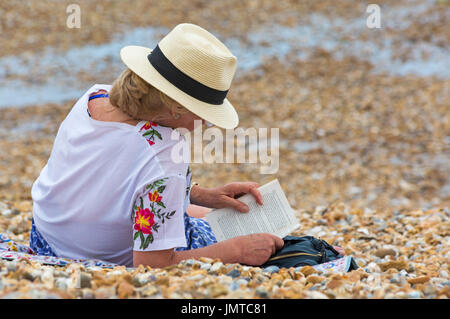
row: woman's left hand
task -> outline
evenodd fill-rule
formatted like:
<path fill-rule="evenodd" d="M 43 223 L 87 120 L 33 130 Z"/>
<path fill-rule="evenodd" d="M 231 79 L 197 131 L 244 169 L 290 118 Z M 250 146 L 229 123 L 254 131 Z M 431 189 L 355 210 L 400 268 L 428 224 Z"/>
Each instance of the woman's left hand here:
<path fill-rule="evenodd" d="M 252 194 L 258 204 L 263 206 L 262 197 L 258 189 L 259 185 L 254 182 L 232 182 L 221 187 L 210 189 L 205 189 L 199 188 L 196 197 L 201 200 L 196 203 L 200 205 L 213 208 L 223 208 L 228 207 L 233 208 L 241 212 L 245 213 L 249 211 L 249 207 L 244 203 L 236 198 L 248 193 Z"/>

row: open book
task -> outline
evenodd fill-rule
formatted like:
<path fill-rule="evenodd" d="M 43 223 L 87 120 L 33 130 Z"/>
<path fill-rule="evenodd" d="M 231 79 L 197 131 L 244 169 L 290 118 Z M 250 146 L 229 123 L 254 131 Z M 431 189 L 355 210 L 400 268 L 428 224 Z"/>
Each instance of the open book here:
<path fill-rule="evenodd" d="M 249 212 L 243 213 L 231 208 L 216 209 L 207 214 L 206 218 L 218 242 L 234 237 L 256 233 L 270 233 L 282 238 L 289 234 L 300 226 L 288 201 L 277 179 L 276 179 L 258 188 L 262 196 L 263 202 L 262 206 L 258 204 L 252 194 L 246 194 L 238 199 L 249 206 Z"/>

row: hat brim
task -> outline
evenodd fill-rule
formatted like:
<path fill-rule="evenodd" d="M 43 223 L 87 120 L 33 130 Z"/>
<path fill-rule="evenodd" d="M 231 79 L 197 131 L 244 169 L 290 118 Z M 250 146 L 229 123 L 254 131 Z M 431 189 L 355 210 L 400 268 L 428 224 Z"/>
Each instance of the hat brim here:
<path fill-rule="evenodd" d="M 147 82 L 165 94 L 179 103 L 193 113 L 205 120 L 221 128 L 230 129 L 237 127 L 239 120 L 238 114 L 231 103 L 225 98 L 223 103 L 220 105 L 209 104 L 192 97 L 175 86 L 167 80 L 152 66 L 147 57 L 152 51 L 152 49 L 140 46 L 126 46 L 120 50 L 120 56 L 124 64 L 135 73 Z"/>

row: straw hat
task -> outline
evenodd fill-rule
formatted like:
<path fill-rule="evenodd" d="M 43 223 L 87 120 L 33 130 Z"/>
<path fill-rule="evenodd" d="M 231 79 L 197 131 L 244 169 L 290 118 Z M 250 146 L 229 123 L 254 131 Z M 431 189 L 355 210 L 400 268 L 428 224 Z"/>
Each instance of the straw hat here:
<path fill-rule="evenodd" d="M 220 40 L 204 29 L 194 24 L 184 23 L 178 25 L 163 38 L 153 50 L 145 47 L 137 46 L 127 46 L 121 49 L 120 54 L 122 60 L 126 66 L 150 84 L 170 97 L 198 116 L 213 124 L 226 129 L 231 129 L 237 127 L 239 120 L 238 115 L 231 103 L 227 100 L 226 96 L 235 73 L 237 59 Z"/>

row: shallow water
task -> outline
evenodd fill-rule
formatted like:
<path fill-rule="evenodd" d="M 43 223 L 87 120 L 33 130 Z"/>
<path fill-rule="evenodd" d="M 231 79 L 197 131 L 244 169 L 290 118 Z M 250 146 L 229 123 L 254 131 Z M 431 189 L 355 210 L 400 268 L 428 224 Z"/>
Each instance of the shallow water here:
<path fill-rule="evenodd" d="M 257 68 L 263 63 L 264 59 L 277 56 L 280 60 L 295 48 L 298 58 L 307 60 L 317 47 L 330 51 L 338 59 L 348 56 L 355 56 L 359 59 L 367 61 L 374 65 L 374 72 L 386 72 L 390 74 L 402 76 L 406 75 L 450 77 L 450 61 L 447 48 L 443 48 L 427 42 L 412 42 L 386 36 L 383 28 L 392 28 L 403 29 L 409 26 L 411 18 L 424 12 L 433 5 L 435 1 L 427 1 L 419 5 L 391 8 L 382 7 L 382 29 L 368 29 L 365 24 L 366 15 L 354 20 L 333 19 L 317 14 L 309 16 L 309 22 L 291 28 L 279 25 L 263 26 L 247 35 L 248 41 L 247 45 L 237 38 L 224 38 L 217 34 L 238 59 L 237 77 L 244 75 L 246 71 Z M 99 45 L 88 45 L 71 49 L 67 52 L 59 53 L 49 47 L 41 53 L 4 57 L 0 59 L 0 107 L 36 105 L 50 102 L 57 103 L 79 97 L 92 83 L 79 78 L 77 74 L 87 73 L 94 74 L 116 74 L 124 68 L 118 53 L 123 46 L 132 44 L 153 47 L 169 30 L 163 28 L 148 27 L 133 29 L 115 37 L 111 42 Z M 401 50 L 409 52 L 410 59 L 404 61 L 394 58 L 394 44 L 398 44 L 401 40 Z M 364 41 L 355 39 L 362 34 L 368 39 Z M 348 42 L 346 37 L 356 38 Z M 437 19 L 432 14 L 428 19 Z"/>

